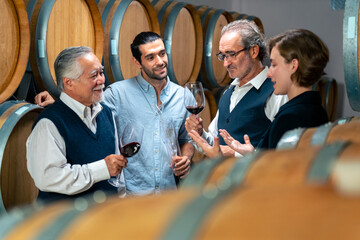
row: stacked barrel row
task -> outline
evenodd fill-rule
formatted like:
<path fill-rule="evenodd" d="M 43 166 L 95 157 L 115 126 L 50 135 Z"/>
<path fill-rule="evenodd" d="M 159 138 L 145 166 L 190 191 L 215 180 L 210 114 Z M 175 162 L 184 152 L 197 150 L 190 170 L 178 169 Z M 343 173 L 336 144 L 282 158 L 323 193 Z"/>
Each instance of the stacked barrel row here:
<path fill-rule="evenodd" d="M 31 124 L 43 108 L 31 104 L 34 95 L 40 91 L 47 90 L 56 98 L 59 94 L 56 85 L 53 63 L 58 53 L 67 47 L 84 45 L 93 48 L 95 53 L 105 66 L 107 84 L 135 76 L 139 71 L 133 64 L 130 45 L 134 37 L 141 31 L 153 31 L 161 35 L 164 39 L 169 60 L 169 75 L 171 80 L 183 86 L 187 82 L 194 82 L 201 78 L 206 88 L 206 106 L 201 114 L 206 128 L 218 109 L 212 90 L 217 87 L 226 85 L 231 81 L 222 65 L 214 56 L 217 51 L 221 28 L 235 18 L 250 18 L 256 20 L 262 30 L 261 21 L 255 17 L 235 13 L 231 14 L 223 10 L 219 10 L 204 6 L 197 7 L 190 4 L 172 1 L 156 0 L 41 0 L 5 0 L 0 2 L 0 7 L 3 11 L 0 17 L 1 40 L 0 49 L 0 62 L 2 77 L 0 81 L 0 132 L 1 190 L 2 196 L 0 203 L 1 213 L 14 206 L 30 202 L 37 196 L 37 191 L 26 169 L 25 142 L 31 130 Z"/>
<path fill-rule="evenodd" d="M 360 165 L 360 118 L 354 117 L 311 129 L 306 129 L 300 142 L 273 150 L 265 151 L 258 151 L 241 158 L 222 158 L 208 159 L 195 165 L 190 174 L 181 184 L 180 189 L 160 195 L 121 199 L 114 197 L 107 197 L 103 192 L 97 192 L 91 196 L 44 206 L 31 206 L 17 210 L 10 211 L 8 215 L 0 217 L 0 237 L 4 239 L 62 239 L 111 238 L 121 236 L 126 239 L 236 239 L 241 238 L 250 239 L 358 239 L 360 235 L 360 224 L 357 220 L 360 209 L 360 182 L 358 176 Z M 327 134 L 322 134 L 323 142 L 312 140 L 310 144 L 306 138 L 318 139 L 325 127 Z"/>

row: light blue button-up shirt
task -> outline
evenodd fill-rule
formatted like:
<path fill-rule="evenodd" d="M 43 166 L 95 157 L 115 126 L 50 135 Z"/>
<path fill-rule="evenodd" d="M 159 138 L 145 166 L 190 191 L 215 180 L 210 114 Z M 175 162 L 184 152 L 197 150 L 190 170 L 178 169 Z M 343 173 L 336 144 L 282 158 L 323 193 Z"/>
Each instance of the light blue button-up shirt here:
<path fill-rule="evenodd" d="M 164 136 L 165 128 L 163 122 L 172 122 L 171 126 L 175 129 L 180 146 L 190 140 L 185 129 L 185 121 L 189 114 L 184 105 L 183 94 L 184 96 L 184 88 L 172 82 L 168 79 L 166 86 L 162 89 L 160 97 L 162 104 L 160 111 L 157 107 L 157 99 L 155 89 L 140 74 L 133 78 L 116 82 L 112 84 L 105 90 L 103 102 L 112 109 L 118 129 L 119 139 L 125 123 L 130 121 L 138 124 L 144 126 L 144 133 L 141 147 L 139 152 L 132 157 L 128 158 L 128 164 L 124 171 L 126 187 L 128 194 L 141 194 L 158 193 L 163 190 L 168 189 L 175 189 L 176 185 L 173 170 L 169 167 L 172 156 L 166 144 L 168 144 Z"/>

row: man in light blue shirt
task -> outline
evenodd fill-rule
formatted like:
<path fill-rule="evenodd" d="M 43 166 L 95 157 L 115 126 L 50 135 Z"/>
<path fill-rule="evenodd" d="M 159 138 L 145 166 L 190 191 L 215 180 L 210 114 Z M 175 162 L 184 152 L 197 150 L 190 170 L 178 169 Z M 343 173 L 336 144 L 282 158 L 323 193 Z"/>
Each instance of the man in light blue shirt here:
<path fill-rule="evenodd" d="M 127 168 L 124 172 L 127 192 L 130 194 L 141 194 L 158 193 L 163 190 L 176 188 L 176 177 L 182 178 L 189 172 L 190 166 L 190 161 L 194 151 L 185 127 L 185 120 L 189 115 L 183 103 L 184 88 L 170 81 L 167 75 L 168 60 L 163 40 L 156 33 L 150 32 L 142 32 L 136 36 L 131 46 L 134 63 L 142 71 L 135 77 L 130 79 L 119 81 L 110 85 L 105 92 L 103 102 L 110 107 L 114 115 L 119 134 L 127 121 L 135 122 L 144 127 L 144 134 L 141 147 L 139 152 L 128 160 Z M 167 137 L 164 132 L 175 129 L 175 135 L 179 142 L 181 154 L 169 152 Z"/>

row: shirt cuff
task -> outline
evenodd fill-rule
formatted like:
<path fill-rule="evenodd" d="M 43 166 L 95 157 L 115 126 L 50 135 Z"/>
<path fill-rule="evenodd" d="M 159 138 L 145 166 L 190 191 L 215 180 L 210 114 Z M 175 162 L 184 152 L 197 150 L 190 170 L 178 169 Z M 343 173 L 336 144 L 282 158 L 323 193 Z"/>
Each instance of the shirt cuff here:
<path fill-rule="evenodd" d="M 106 180 L 110 178 L 110 176 L 106 163 L 104 159 L 91 163 L 88 164 L 88 167 L 92 177 L 93 177 L 94 181 L 94 183 L 104 180 Z"/>

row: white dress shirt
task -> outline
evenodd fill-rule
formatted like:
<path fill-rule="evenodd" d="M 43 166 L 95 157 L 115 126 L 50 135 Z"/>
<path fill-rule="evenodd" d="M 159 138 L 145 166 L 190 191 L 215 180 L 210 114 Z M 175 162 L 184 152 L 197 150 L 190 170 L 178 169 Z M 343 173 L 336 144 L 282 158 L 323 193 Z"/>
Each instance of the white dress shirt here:
<path fill-rule="evenodd" d="M 230 85 L 234 85 L 235 87 L 230 99 L 230 113 L 240 101 L 252 87 L 259 89 L 267 77 L 266 76 L 268 71 L 268 67 L 265 67 L 263 71 L 261 72 L 251 80 L 244 85 L 240 86 L 240 81 L 237 77 Z M 287 95 L 275 95 L 274 93 L 269 96 L 266 102 L 264 111 L 269 120 L 272 122 L 279 109 L 282 105 L 288 101 Z M 218 136 L 218 118 L 219 112 L 218 110 L 214 119 L 213 119 L 208 128 L 208 132 L 203 131 L 203 137 L 207 140 L 209 144 L 213 145 L 213 140 L 215 136 Z M 235 156 L 241 156 L 237 152 Z"/>
<path fill-rule="evenodd" d="M 109 179 L 110 175 L 104 158 L 94 162 L 82 165 L 76 164 L 72 165 L 67 163 L 65 142 L 53 122 L 43 117 L 36 125 L 28 138 L 26 143 L 27 151 L 27 164 L 28 170 L 34 181 L 36 186 L 42 191 L 55 192 L 63 194 L 72 195 L 80 193 L 87 190 L 95 183 L 104 180 Z M 96 117 L 101 111 L 103 107 L 99 104 L 94 104 L 92 109 L 78 102 L 70 97 L 66 93 L 61 93 L 60 98 L 65 104 L 73 110 L 93 133 L 96 133 Z M 115 134 L 115 153 L 120 154 L 118 147 L 118 141 L 117 134 Z M 120 196 L 125 196 L 125 185 L 118 189 Z M 124 177 L 121 173 L 121 177 L 124 183 Z"/>

